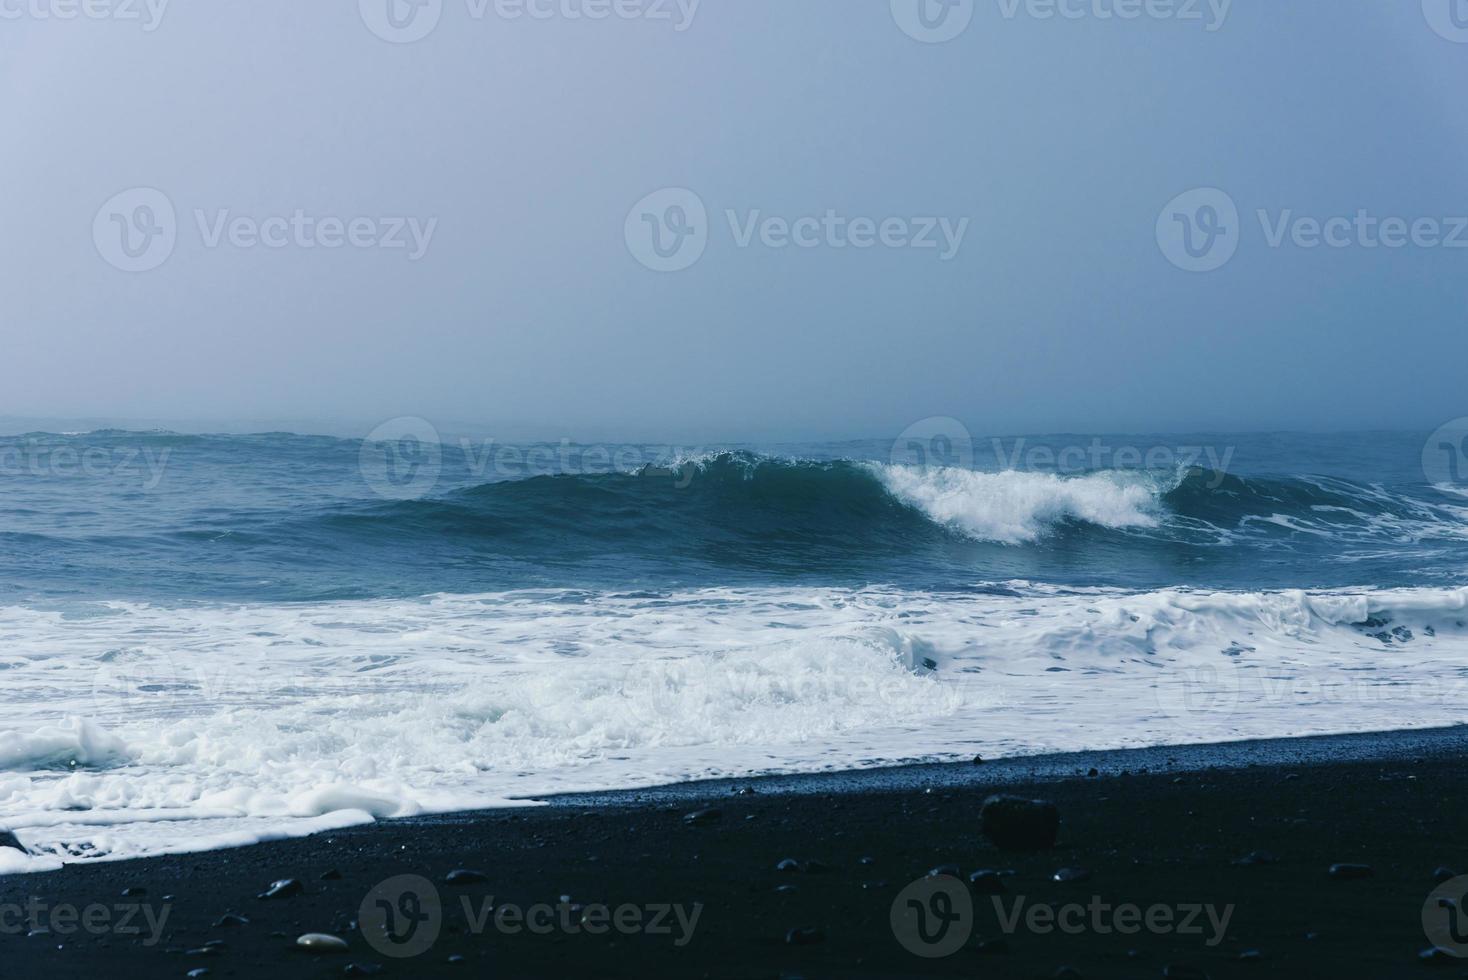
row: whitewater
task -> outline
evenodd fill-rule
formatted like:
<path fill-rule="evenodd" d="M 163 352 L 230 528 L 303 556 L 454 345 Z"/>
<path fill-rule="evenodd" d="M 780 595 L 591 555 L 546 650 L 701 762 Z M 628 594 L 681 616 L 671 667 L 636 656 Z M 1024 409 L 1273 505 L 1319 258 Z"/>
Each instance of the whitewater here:
<path fill-rule="evenodd" d="M 1154 471 L 1100 471 L 1073 475 L 897 465 L 837 447 L 820 454 L 716 453 L 685 460 L 681 487 L 639 471 L 455 485 L 410 502 L 346 496 L 348 451 L 323 441 L 192 442 L 177 436 L 174 451 L 193 457 L 185 477 L 168 476 L 145 517 L 123 492 L 64 523 L 48 519 L 43 507 L 72 508 L 86 487 L 62 483 L 10 497 L 0 581 L 0 827 L 12 829 L 32 853 L 0 849 L 0 873 L 244 844 L 399 816 L 527 804 L 550 793 L 647 786 L 688 779 L 1462 723 L 1468 711 L 1468 601 L 1462 495 L 1403 480 Z M 279 479 L 204 493 L 244 450 L 276 462 Z M 287 476 L 308 458 L 319 471 L 313 497 Z M 188 564 L 205 549 L 210 573 Z"/>

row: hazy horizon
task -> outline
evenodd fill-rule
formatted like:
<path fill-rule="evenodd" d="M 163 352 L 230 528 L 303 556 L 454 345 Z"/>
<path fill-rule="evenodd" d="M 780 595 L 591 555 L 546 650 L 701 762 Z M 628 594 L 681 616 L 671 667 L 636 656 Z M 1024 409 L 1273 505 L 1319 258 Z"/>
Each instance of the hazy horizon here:
<path fill-rule="evenodd" d="M 0 272 L 9 373 L 0 415 L 51 418 L 361 420 L 417 416 L 566 437 L 779 440 L 879 437 L 931 416 L 957 416 L 977 432 L 1427 431 L 1463 414 L 1461 367 L 1468 359 L 1462 264 L 1468 229 L 1460 163 L 1468 146 L 1456 99 L 1468 77 L 1468 37 L 1421 3 L 1146 5 L 1172 16 L 1101 16 L 1105 4 L 1067 0 L 1064 17 L 1026 0 L 958 3 L 942 36 L 913 19 L 918 0 L 621 4 L 632 15 L 590 19 L 576 0 L 534 6 L 435 0 L 399 28 L 379 16 L 389 0 L 316 6 L 267 0 L 237 9 L 133 4 L 140 20 L 38 17 L 52 0 L 36 0 L 0 35 L 1 123 L 24 152 L 0 159 Z"/>
<path fill-rule="evenodd" d="M 624 433 L 587 426 L 556 431 L 530 423 L 495 424 L 470 420 L 427 418 L 445 442 L 463 439 L 525 444 L 572 444 L 721 445 L 842 444 L 898 439 L 900 431 L 847 434 L 821 433 L 738 434 L 682 429 L 672 424 L 662 429 L 641 429 Z M 142 433 L 162 431 L 188 435 L 224 435 L 237 436 L 277 434 L 354 439 L 368 438 L 376 429 L 423 417 L 402 415 L 391 419 L 260 419 L 57 417 L 0 416 L 0 438 L 34 434 L 84 434 L 109 430 Z M 1108 430 L 1062 429 L 1045 431 L 988 429 L 957 419 L 975 440 L 1062 437 L 1167 437 L 1225 435 L 1233 437 L 1277 435 L 1326 438 L 1355 435 L 1385 435 L 1424 436 L 1429 428 L 1297 429 L 1289 428 Z M 912 420 L 919 425 L 933 420 Z"/>

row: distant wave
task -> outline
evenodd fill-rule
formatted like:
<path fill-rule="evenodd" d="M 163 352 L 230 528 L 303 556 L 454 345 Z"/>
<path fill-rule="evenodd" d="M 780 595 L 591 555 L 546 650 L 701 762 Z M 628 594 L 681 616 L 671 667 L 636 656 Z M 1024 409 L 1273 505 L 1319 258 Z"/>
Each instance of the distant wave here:
<path fill-rule="evenodd" d="M 1173 472 L 1113 469 L 1072 476 L 1022 471 L 983 472 L 943 467 L 919 468 L 856 460 L 814 461 L 729 452 L 681 460 L 671 466 L 595 475 L 561 475 L 483 484 L 435 498 L 382 505 L 367 512 L 332 515 L 333 523 L 518 539 L 550 532 L 596 538 L 698 537 L 728 542 L 743 538 L 773 546 L 782 539 L 792 543 L 910 546 L 945 534 L 1007 547 L 1038 544 L 1068 529 L 1079 533 L 1152 532 L 1183 542 L 1217 541 L 1234 531 L 1267 534 L 1310 532 L 1348 537 L 1379 535 L 1389 540 L 1465 535 L 1468 526 L 1453 509 L 1342 481 L 1304 478 L 1248 479 L 1197 468 Z"/>
<path fill-rule="evenodd" d="M 716 547 L 742 541 L 764 550 L 800 545 L 823 549 L 907 548 L 952 537 L 1004 546 L 1037 542 L 1067 523 L 1106 529 L 1153 528 L 1165 514 L 1163 496 L 1177 478 L 1119 472 L 1070 477 L 1021 472 L 982 473 L 957 469 L 920 469 L 848 460 L 821 462 L 725 452 L 630 473 L 549 476 L 480 485 L 431 499 L 391 503 L 365 513 L 336 514 L 328 520 L 339 527 L 395 526 L 404 531 L 493 537 L 508 544 L 546 536 L 636 540 L 644 545 L 702 540 Z"/>
<path fill-rule="evenodd" d="M 108 481 L 109 497 L 82 493 L 94 484 L 70 478 L 18 484 L 0 540 L 0 588 L 65 595 L 90 588 L 109 595 L 311 600 L 538 587 L 656 588 L 799 581 L 851 585 L 882 583 L 952 591 L 1015 578 L 1083 586 L 1265 588 L 1438 585 L 1463 583 L 1468 510 L 1462 499 L 1421 486 L 1390 486 L 1307 475 L 1243 476 L 1203 469 L 1094 471 L 1078 474 L 907 467 L 861 458 L 816 459 L 738 451 L 708 453 L 633 469 L 480 482 L 459 460 L 431 495 L 411 500 L 382 500 L 362 483 L 355 443 L 316 437 L 159 437 L 161 448 L 130 460 L 132 478 Z M 155 493 L 147 492 L 173 440 L 198 440 L 173 452 Z"/>

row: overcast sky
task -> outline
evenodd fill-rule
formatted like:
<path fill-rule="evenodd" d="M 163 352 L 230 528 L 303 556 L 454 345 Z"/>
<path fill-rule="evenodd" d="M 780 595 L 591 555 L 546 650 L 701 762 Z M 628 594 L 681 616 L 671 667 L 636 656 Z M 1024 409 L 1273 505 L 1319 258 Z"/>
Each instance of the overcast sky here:
<path fill-rule="evenodd" d="M 1468 411 L 1468 218 L 1468 113 L 1468 36 L 1442 0 L 1151 0 L 971 0 L 952 9 L 900 0 L 523 0 L 425 0 L 253 0 L 245 2 L 90 0 L 105 17 L 64 18 L 69 0 L 1 0 L 0 331 L 6 364 L 0 415 L 56 418 L 378 420 L 408 414 L 573 437 L 749 439 L 888 436 L 929 415 L 959 416 L 976 432 L 1429 428 Z"/>

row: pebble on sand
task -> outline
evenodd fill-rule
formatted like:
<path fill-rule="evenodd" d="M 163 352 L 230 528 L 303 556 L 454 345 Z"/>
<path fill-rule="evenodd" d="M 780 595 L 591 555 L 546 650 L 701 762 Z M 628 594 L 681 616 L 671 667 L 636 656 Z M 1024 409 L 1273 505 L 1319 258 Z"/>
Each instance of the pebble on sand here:
<path fill-rule="evenodd" d="M 249 924 L 249 919 L 244 916 L 232 913 L 226 913 L 214 922 L 214 928 L 222 928 L 241 927 Z"/>
<path fill-rule="evenodd" d="M 1458 876 L 1451 868 L 1444 866 L 1440 866 L 1434 870 L 1432 876 L 1434 881 L 1439 884 L 1444 883 Z"/>
<path fill-rule="evenodd" d="M 349 949 L 346 941 L 336 936 L 322 933 L 308 933 L 298 937 L 295 942 L 296 947 L 305 951 L 317 954 L 331 954 L 345 952 Z"/>
<path fill-rule="evenodd" d="M 471 869 L 456 869 L 449 872 L 444 879 L 446 883 L 452 885 L 465 885 L 488 882 L 490 877 L 484 872 Z"/>
<path fill-rule="evenodd" d="M 1273 865 L 1279 863 L 1279 859 L 1271 852 L 1259 850 L 1250 853 L 1232 862 L 1236 866 L 1244 866 Z"/>
<path fill-rule="evenodd" d="M 1367 865 L 1348 863 L 1338 863 L 1331 866 L 1328 874 L 1333 878 L 1344 880 L 1357 880 L 1371 877 L 1375 874 L 1373 869 Z"/>
<path fill-rule="evenodd" d="M 705 825 L 720 820 L 723 815 L 721 810 L 717 808 L 706 808 L 688 813 L 683 817 L 683 821 L 686 825 L 693 826 Z"/>
<path fill-rule="evenodd" d="M 275 899 L 293 896 L 303 893 L 304 889 L 299 880 L 292 878 L 287 878 L 272 882 L 268 889 L 256 897 L 263 899 Z"/>
<path fill-rule="evenodd" d="M 809 927 L 796 927 L 788 930 L 785 939 L 786 943 L 792 945 L 813 945 L 823 942 L 825 938 L 820 929 Z"/>
<path fill-rule="evenodd" d="M 1040 800 L 1030 800 L 1012 796 L 996 795 L 988 798 L 983 804 L 980 815 L 981 830 L 988 839 L 1003 850 L 1036 851 L 1052 847 L 1056 842 L 1060 821 L 1058 808 L 1052 803 Z"/>
<path fill-rule="evenodd" d="M 1074 883 L 1088 881 L 1093 875 L 1088 869 L 1069 867 L 1057 870 L 1052 876 L 1053 881 L 1059 883 Z"/>
<path fill-rule="evenodd" d="M 836 869 L 819 860 L 813 859 L 802 861 L 791 858 L 786 858 L 777 863 L 775 870 L 782 873 L 830 874 Z"/>

